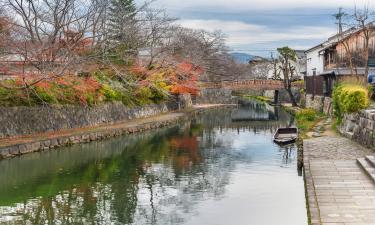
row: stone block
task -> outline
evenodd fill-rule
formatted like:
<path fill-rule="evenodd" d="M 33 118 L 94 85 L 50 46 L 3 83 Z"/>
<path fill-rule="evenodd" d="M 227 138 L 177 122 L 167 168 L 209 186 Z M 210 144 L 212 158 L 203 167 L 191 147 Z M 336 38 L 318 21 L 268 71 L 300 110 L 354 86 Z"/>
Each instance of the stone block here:
<path fill-rule="evenodd" d="M 59 145 L 59 143 L 57 139 L 51 139 L 50 147 L 53 148 L 60 146 Z"/>
<path fill-rule="evenodd" d="M 45 150 L 46 147 L 49 148 L 51 144 L 51 141 L 50 140 L 46 140 L 42 142 L 42 145 Z"/>
<path fill-rule="evenodd" d="M 63 137 L 59 138 L 57 140 L 60 146 L 64 146 L 67 145 L 68 141 L 69 143 L 69 138 Z"/>
<path fill-rule="evenodd" d="M 96 133 L 92 133 L 88 136 L 90 136 L 90 140 L 93 141 L 97 140 L 97 134 Z"/>
<path fill-rule="evenodd" d="M 14 155 L 15 156 L 20 154 L 19 149 L 19 147 L 17 146 L 12 146 L 10 147 L 9 148 L 9 154 Z"/>
<path fill-rule="evenodd" d="M 10 155 L 9 148 L 1 148 L 0 151 L 0 158 L 5 158 L 10 157 Z"/>
<path fill-rule="evenodd" d="M 40 144 L 38 143 L 34 144 L 36 143 L 30 143 L 28 144 L 20 145 L 19 148 L 20 153 L 23 154 L 34 152 L 38 150 L 39 150 Z"/>
<path fill-rule="evenodd" d="M 370 109 L 368 110 L 364 110 L 364 114 L 365 118 L 370 119 L 372 119 L 374 114 L 375 114 L 375 109 Z"/>
<path fill-rule="evenodd" d="M 371 130 L 367 130 L 366 141 L 366 146 L 371 147 L 373 146 L 373 131 Z"/>
<path fill-rule="evenodd" d="M 374 121 L 371 119 L 367 119 L 366 122 L 366 127 L 365 128 L 370 130 L 374 130 L 375 126 L 375 121 Z"/>
<path fill-rule="evenodd" d="M 367 123 L 367 119 L 364 117 L 360 117 L 359 124 L 360 127 L 365 128 Z"/>

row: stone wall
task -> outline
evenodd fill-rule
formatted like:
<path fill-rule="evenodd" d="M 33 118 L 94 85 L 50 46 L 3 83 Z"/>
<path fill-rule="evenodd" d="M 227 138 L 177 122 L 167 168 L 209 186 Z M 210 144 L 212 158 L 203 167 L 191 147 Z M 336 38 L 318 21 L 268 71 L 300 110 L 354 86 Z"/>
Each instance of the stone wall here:
<path fill-rule="evenodd" d="M 54 131 L 90 126 L 94 126 L 104 124 L 111 124 L 122 121 L 152 116 L 174 110 L 179 109 L 177 101 L 155 105 L 150 105 L 139 107 L 130 108 L 125 106 L 121 103 L 110 103 L 92 107 L 70 106 L 61 106 L 57 107 L 49 106 L 25 107 L 0 107 L 0 138 Z"/>
<path fill-rule="evenodd" d="M 178 98 L 179 108 L 180 109 L 184 109 L 191 108 L 193 106 L 192 99 L 190 94 L 180 94 Z"/>
<path fill-rule="evenodd" d="M 332 104 L 332 100 L 330 97 L 318 96 L 316 95 L 314 96 L 310 94 L 306 94 L 305 97 L 305 107 L 314 109 L 319 112 L 322 112 L 328 115 L 332 115 L 333 109 Z"/>
<path fill-rule="evenodd" d="M 279 91 L 279 101 L 282 103 L 291 103 L 291 100 L 288 92 L 284 89 L 280 90 Z M 298 102 L 296 103 L 300 102 L 301 96 L 300 89 L 296 88 L 292 88 L 292 92 L 296 101 Z"/>
<path fill-rule="evenodd" d="M 345 115 L 343 119 L 342 123 L 339 128 L 340 133 L 349 138 L 367 147 L 371 148 L 375 147 L 375 109 L 370 109 L 366 110 L 363 110 L 358 113 L 350 114 Z"/>
<path fill-rule="evenodd" d="M 166 120 L 162 121 L 154 121 L 146 123 L 140 123 L 140 124 L 127 127 L 123 127 L 108 129 L 97 131 L 93 131 L 76 134 L 72 133 L 65 136 L 53 137 L 53 136 L 46 139 L 38 140 L 31 141 L 26 143 L 21 143 L 3 147 L 0 147 L 0 159 L 8 158 L 22 155 L 61 147 L 66 146 L 70 146 L 76 144 L 102 140 L 123 135 L 132 134 L 162 127 L 168 126 L 184 120 L 186 118 L 183 113 L 182 115 Z"/>
<path fill-rule="evenodd" d="M 280 103 L 291 103 L 291 101 L 290 97 L 288 93 L 285 89 L 281 89 L 283 90 L 279 90 L 279 98 L 278 98 Z M 296 88 L 292 88 L 292 92 L 294 96 L 297 103 L 301 101 L 301 97 L 300 89 Z M 262 95 L 265 97 L 272 99 L 274 99 L 275 94 L 275 90 L 265 90 Z"/>
<path fill-rule="evenodd" d="M 198 96 L 195 97 L 194 102 L 196 104 L 229 104 L 233 103 L 232 92 L 231 90 L 225 89 L 203 89 Z"/>

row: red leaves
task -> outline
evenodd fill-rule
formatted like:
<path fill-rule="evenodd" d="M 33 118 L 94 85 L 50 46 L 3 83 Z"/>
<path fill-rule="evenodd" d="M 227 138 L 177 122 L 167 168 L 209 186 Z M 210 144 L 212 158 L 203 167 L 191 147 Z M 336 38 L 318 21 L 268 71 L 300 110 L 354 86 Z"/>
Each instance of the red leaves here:
<path fill-rule="evenodd" d="M 159 82 L 161 78 L 170 88 L 170 92 L 174 94 L 191 93 L 189 94 L 197 95 L 199 91 L 198 84 L 197 86 L 199 76 L 205 72 L 201 67 L 197 66 L 192 63 L 187 61 L 184 61 L 180 63 L 175 63 L 171 65 L 165 66 L 161 65 L 157 66 L 150 70 L 147 70 L 146 68 L 139 65 L 133 66 L 130 71 L 141 79 L 142 79 L 138 84 L 139 86 L 144 87 L 149 85 L 158 78 Z"/>
<path fill-rule="evenodd" d="M 190 85 L 185 83 L 186 84 L 177 84 L 173 85 L 171 89 L 171 93 L 176 94 L 178 94 L 189 93 L 193 95 L 197 95 L 199 93 L 199 89 L 195 83 L 190 82 L 189 81 Z"/>
<path fill-rule="evenodd" d="M 138 82 L 138 85 L 141 87 L 147 87 L 152 83 L 148 80 L 142 80 Z"/>
<path fill-rule="evenodd" d="M 138 76 L 145 76 L 147 73 L 148 72 L 146 68 L 139 65 L 136 65 L 132 66 L 132 67 L 130 71 L 134 74 Z"/>
<path fill-rule="evenodd" d="M 205 71 L 200 67 L 193 64 L 187 61 L 177 64 L 176 69 L 176 77 L 171 78 L 174 80 L 174 84 L 172 85 L 171 92 L 175 94 L 189 93 L 193 95 L 197 95 L 199 91 L 197 84 L 198 77 Z"/>

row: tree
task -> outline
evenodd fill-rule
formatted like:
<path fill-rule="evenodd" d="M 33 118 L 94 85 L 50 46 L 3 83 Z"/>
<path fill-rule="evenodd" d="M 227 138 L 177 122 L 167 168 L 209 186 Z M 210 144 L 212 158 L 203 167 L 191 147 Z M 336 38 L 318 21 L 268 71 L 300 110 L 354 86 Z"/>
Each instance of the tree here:
<path fill-rule="evenodd" d="M 206 81 L 220 81 L 226 79 L 234 79 L 237 74 L 234 71 L 239 69 L 233 59 L 228 53 L 228 50 L 225 44 L 225 36 L 220 31 L 213 32 L 209 32 L 201 30 L 196 30 L 179 27 L 174 27 L 169 43 L 166 47 L 170 55 L 172 55 L 176 58 L 185 58 L 189 60 L 193 63 L 200 66 L 205 69 L 205 74 L 200 78 Z"/>
<path fill-rule="evenodd" d="M 293 106 L 297 106 L 297 103 L 293 94 L 292 89 L 292 84 L 293 78 L 295 75 L 295 68 L 292 63 L 297 61 L 297 56 L 296 52 L 292 49 L 288 47 L 281 47 L 283 48 L 278 48 L 277 50 L 279 54 L 279 59 L 280 65 L 279 67 L 282 73 L 283 77 L 284 87 L 288 93 Z"/>
<path fill-rule="evenodd" d="M 10 55 L 15 55 L 23 61 L 23 66 L 28 68 L 27 70 L 23 69 L 21 76 L 29 74 L 39 77 L 32 83 L 24 85 L 27 87 L 42 80 L 65 75 L 71 71 L 77 71 L 79 64 L 81 68 L 83 62 L 87 62 L 88 58 L 81 54 L 83 49 L 91 45 L 92 37 L 90 32 L 94 23 L 91 19 L 95 10 L 91 1 L 81 0 L 45 0 L 35 1 L 13 0 L 3 0 L 6 1 L 5 7 L 9 17 L 13 19 L 13 26 L 17 28 L 12 30 L 12 41 L 7 46 L 7 53 Z"/>
<path fill-rule="evenodd" d="M 364 68 L 364 76 L 367 77 L 369 72 L 369 56 L 374 54 L 374 45 L 373 40 L 375 36 L 375 30 L 374 21 L 375 23 L 374 13 L 369 11 L 368 6 L 364 6 L 363 10 L 356 7 L 355 6 L 354 13 L 350 15 L 346 13 L 341 11 L 335 15 L 338 22 L 339 28 L 339 32 L 337 36 L 339 45 L 338 50 L 345 53 L 338 56 L 339 63 L 350 67 L 351 74 L 358 75 L 358 67 Z M 342 33 L 342 27 L 344 25 L 350 28 L 346 31 Z M 342 20 L 344 17 L 346 20 L 344 23 Z"/>
<path fill-rule="evenodd" d="M 124 60 L 127 55 L 134 55 L 138 47 L 137 39 L 138 31 L 136 25 L 136 21 L 137 9 L 133 0 L 111 0 L 108 16 L 108 22 L 107 26 L 108 38 L 110 49 L 117 51 Z"/>
<path fill-rule="evenodd" d="M 367 79 L 369 71 L 369 64 L 368 66 L 369 58 L 369 47 L 370 41 L 375 35 L 375 28 L 373 24 L 374 20 L 372 17 L 372 13 L 370 13 L 367 6 L 365 6 L 363 10 L 358 10 L 356 7 L 355 9 L 353 17 L 354 20 L 357 24 L 358 29 L 362 31 L 360 33 L 363 39 L 363 50 L 362 48 L 363 56 L 363 61 L 365 69 L 364 75 Z"/>
<path fill-rule="evenodd" d="M 177 20 L 169 16 L 164 9 L 157 9 L 151 8 L 149 4 L 145 4 L 140 10 L 139 14 L 140 40 L 140 46 L 149 54 L 147 65 L 149 68 L 158 60 L 163 61 L 165 56 L 162 54 L 168 54 L 170 39 L 173 34 L 173 28 L 176 27 L 172 24 Z"/>

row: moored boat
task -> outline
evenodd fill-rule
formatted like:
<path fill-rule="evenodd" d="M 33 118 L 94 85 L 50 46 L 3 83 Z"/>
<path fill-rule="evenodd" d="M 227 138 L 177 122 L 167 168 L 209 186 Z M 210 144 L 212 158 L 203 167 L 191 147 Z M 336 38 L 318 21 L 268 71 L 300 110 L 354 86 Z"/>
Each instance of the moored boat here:
<path fill-rule="evenodd" d="M 295 142 L 298 137 L 298 129 L 296 128 L 279 128 L 274 135 L 274 137 L 273 138 L 275 143 L 282 144 L 289 144 Z"/>

